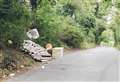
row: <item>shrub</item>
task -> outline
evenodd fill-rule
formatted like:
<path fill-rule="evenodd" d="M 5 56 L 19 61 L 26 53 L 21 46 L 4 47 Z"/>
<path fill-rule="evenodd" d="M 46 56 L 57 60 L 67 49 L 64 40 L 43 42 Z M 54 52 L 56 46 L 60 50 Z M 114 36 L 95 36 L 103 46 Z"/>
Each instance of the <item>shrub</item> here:
<path fill-rule="evenodd" d="M 60 17 L 56 15 L 56 13 L 54 9 L 55 8 L 52 8 L 51 4 L 47 1 L 42 1 L 40 5 L 41 5 L 37 10 L 37 14 L 36 12 L 37 18 L 37 26 L 39 27 L 37 27 L 39 31 L 40 35 L 40 38 L 37 39 L 37 43 L 38 43 L 43 46 L 45 46 L 46 43 L 52 43 L 54 46 L 59 45 L 60 45 L 59 42 L 59 41 L 56 35 L 57 29 L 57 27 L 60 21 L 59 22 L 60 18 Z"/>
<path fill-rule="evenodd" d="M 104 20 L 98 19 L 96 19 L 96 23 L 95 27 L 96 25 L 94 33 L 95 37 L 95 42 L 98 46 L 100 44 L 101 40 L 101 36 L 102 32 L 106 29 L 106 26 L 104 25 L 106 25 Z"/>
<path fill-rule="evenodd" d="M 114 33 L 112 30 L 108 29 L 104 31 L 103 30 L 101 37 L 101 43 L 99 44 L 107 46 L 112 46 L 112 48 L 115 44 Z"/>
<path fill-rule="evenodd" d="M 114 30 L 115 38 L 115 43 L 116 41 L 115 46 L 117 46 L 119 49 L 120 47 L 120 19 L 119 21 L 120 17 L 120 16 L 117 16 L 115 20 L 113 25 L 112 26 Z"/>
<path fill-rule="evenodd" d="M 30 23 L 30 10 L 29 12 L 27 5 L 25 4 L 21 4 L 17 2 L 19 1 L 13 0 L 3 0 L 1 1 L 0 10 L 0 34 L 1 34 L 0 37 L 0 41 L 4 43 L 6 45 L 10 47 L 10 46 L 15 47 L 21 46 L 20 45 L 21 43 L 25 37 L 25 31 L 28 26 Z M 13 44 L 11 45 L 8 44 L 8 40 L 14 41 L 13 42 Z"/>
<path fill-rule="evenodd" d="M 80 21 L 81 19 L 80 24 L 86 28 L 94 28 L 95 26 L 95 18 L 93 17 L 83 17 L 85 18 L 81 18 Z"/>
<path fill-rule="evenodd" d="M 74 48 L 80 48 L 81 45 L 80 44 L 83 40 L 83 34 L 80 28 L 72 26 L 70 26 L 62 31 L 61 32 L 59 35 L 60 40 L 68 45 L 69 47 Z"/>
<path fill-rule="evenodd" d="M 44 46 L 45 44 L 49 42 L 53 44 L 55 46 L 60 46 L 64 44 L 70 47 L 74 48 L 78 47 L 80 48 L 84 45 L 81 46 L 82 41 L 83 42 L 85 42 L 89 44 L 91 43 L 92 45 L 95 41 L 94 29 L 93 29 L 95 26 L 95 21 L 96 23 L 94 16 L 90 17 L 91 16 L 85 16 L 87 15 L 84 16 L 80 19 L 78 18 L 80 22 L 79 21 L 79 25 L 71 16 L 68 15 L 72 12 L 70 12 L 67 10 L 64 11 L 68 13 L 67 14 L 65 13 L 64 15 L 58 14 L 57 10 L 48 2 L 46 4 L 45 1 L 43 1 L 40 3 L 45 5 L 41 5 L 37 10 L 37 23 L 39 32 L 41 36 L 37 41 L 39 44 Z M 67 6 L 71 7 L 73 5 L 69 5 Z M 65 8 L 66 9 L 66 6 L 64 6 Z M 73 10 L 72 13 L 73 15 Z M 85 39 L 86 38 L 88 39 Z"/>

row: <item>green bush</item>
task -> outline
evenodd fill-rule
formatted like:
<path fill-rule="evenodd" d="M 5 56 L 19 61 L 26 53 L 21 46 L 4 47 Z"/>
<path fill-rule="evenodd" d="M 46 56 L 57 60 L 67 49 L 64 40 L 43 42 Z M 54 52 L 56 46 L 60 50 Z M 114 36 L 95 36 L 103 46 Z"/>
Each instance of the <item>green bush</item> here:
<path fill-rule="evenodd" d="M 52 43 L 54 47 L 55 46 L 68 45 L 66 46 L 75 47 L 86 48 L 89 46 L 94 46 L 95 44 L 99 44 L 112 46 L 116 45 L 117 47 L 120 43 L 119 28 L 119 16 L 118 18 L 113 26 L 111 26 L 105 27 L 107 26 L 104 20 L 103 21 L 103 16 L 107 16 L 105 15 L 108 14 L 111 7 L 112 6 L 111 1 L 107 0 L 104 0 L 98 4 L 96 4 L 96 0 L 86 0 L 82 1 L 78 0 L 70 0 L 66 1 L 62 0 L 57 1 L 43 0 L 37 2 L 36 6 L 31 13 L 30 8 L 25 2 L 21 3 L 17 0 L 1 0 L 0 3 L 0 30 L 1 35 L 0 36 L 0 41 L 6 45 L 10 47 L 19 47 L 21 43 L 25 38 L 26 40 L 26 30 L 28 27 L 32 27 L 31 24 L 31 20 L 34 26 L 38 29 L 40 36 L 36 41 L 35 39 L 36 42 L 43 46 L 47 43 Z M 115 1 L 117 2 L 115 3 L 116 7 L 119 7 L 119 1 Z M 9 45 L 8 41 L 12 41 L 14 43 L 10 44 Z M 99 5 L 98 9 L 95 8 Z M 119 13 L 120 12 L 116 13 L 119 14 Z M 112 29 L 111 31 L 109 30 Z"/>
<path fill-rule="evenodd" d="M 95 26 L 95 18 L 93 17 L 85 17 L 80 19 L 80 23 L 83 27 L 88 28 L 94 28 Z"/>
<path fill-rule="evenodd" d="M 115 44 L 114 33 L 112 30 L 108 29 L 104 31 L 103 30 L 101 37 L 101 43 L 99 44 L 107 46 L 112 46 L 112 48 Z"/>
<path fill-rule="evenodd" d="M 37 40 L 37 41 L 40 45 L 45 46 L 45 44 L 50 42 L 51 43 L 55 46 L 57 45 L 61 45 L 60 44 L 59 40 L 56 34 L 58 30 L 58 27 L 61 22 L 61 17 L 57 15 L 55 10 L 51 5 L 50 3 L 46 1 L 42 1 L 41 4 L 42 4 L 37 10 L 37 14 L 36 12 L 37 18 L 37 26 L 39 27 L 37 27 L 39 31 L 40 35 L 40 36 Z"/>
<path fill-rule="evenodd" d="M 82 32 L 84 32 L 83 35 L 83 40 L 80 44 L 82 49 L 83 48 L 88 48 L 95 47 L 96 43 L 95 45 L 95 38 L 94 29 L 89 29 L 89 31 L 88 32 L 84 31 Z"/>
<path fill-rule="evenodd" d="M 95 42 L 98 46 L 100 44 L 101 40 L 101 35 L 102 33 L 106 28 L 105 24 L 106 25 L 105 23 L 106 22 L 100 19 L 96 19 L 95 32 L 94 30 L 95 38 Z"/>
<path fill-rule="evenodd" d="M 26 28 L 29 26 L 30 22 L 30 11 L 28 10 L 28 6 L 26 4 L 22 4 L 20 3 L 16 0 L 3 0 L 1 1 L 0 10 L 0 34 L 1 34 L 0 37 L 0 41 L 6 45 L 10 47 L 16 47 L 20 46 L 21 43 L 25 37 L 26 34 L 25 33 Z M 10 45 L 8 43 L 8 40 L 10 40 L 14 43 Z"/>
<path fill-rule="evenodd" d="M 71 26 L 69 26 L 69 27 L 65 29 L 62 31 L 61 32 L 59 35 L 60 40 L 69 46 L 69 47 L 74 48 L 80 48 L 81 47 L 80 43 L 83 41 L 83 33 L 81 29 L 77 27 Z"/>
<path fill-rule="evenodd" d="M 116 41 L 115 46 L 117 46 L 119 49 L 120 47 L 120 19 L 119 21 L 120 17 L 120 16 L 117 16 L 115 20 L 113 25 L 112 26 L 114 30 L 115 38 L 115 43 Z"/>
<path fill-rule="evenodd" d="M 90 16 L 89 14 L 89 16 L 85 14 L 86 15 L 81 18 L 80 16 L 80 20 L 78 17 L 79 23 L 75 22 L 77 21 L 71 17 L 71 12 L 73 13 L 72 14 L 76 13 L 72 11 L 70 12 L 68 11 L 69 9 L 64 11 L 65 14 L 64 15 L 58 14 L 58 12 L 57 8 L 53 7 L 50 3 L 46 1 L 42 1 L 40 6 L 37 10 L 37 14 L 36 12 L 37 17 L 37 21 L 38 29 L 40 34 L 40 38 L 37 41 L 39 44 L 44 46 L 45 44 L 49 42 L 53 44 L 55 46 L 59 46 L 63 45 L 63 44 L 73 48 L 80 47 L 78 48 L 82 48 L 85 46 L 81 44 L 84 43 L 91 44 L 90 46 L 94 44 L 95 42 L 95 37 L 94 33 L 95 23 L 96 21 L 94 16 Z M 68 7 L 72 8 L 71 7 L 71 6 L 74 7 L 74 6 L 70 4 L 68 5 L 67 6 Z M 63 5 L 63 6 L 66 9 L 66 4 L 65 6 Z M 67 12 L 67 16 L 66 14 Z M 69 15 L 70 13 L 70 17 Z"/>

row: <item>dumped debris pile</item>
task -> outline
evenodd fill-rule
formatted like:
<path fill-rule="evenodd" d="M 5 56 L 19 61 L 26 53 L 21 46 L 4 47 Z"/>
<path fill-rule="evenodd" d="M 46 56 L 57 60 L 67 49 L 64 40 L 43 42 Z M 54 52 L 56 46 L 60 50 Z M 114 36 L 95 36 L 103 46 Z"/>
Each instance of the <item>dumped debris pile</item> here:
<path fill-rule="evenodd" d="M 24 40 L 23 46 L 22 50 L 23 50 L 31 55 L 34 59 L 39 60 L 48 59 L 48 57 L 52 56 L 47 52 L 45 48 L 42 47 L 34 42 L 30 40 Z"/>
<path fill-rule="evenodd" d="M 34 42 L 31 40 L 24 40 L 23 44 L 22 45 L 22 50 L 26 52 L 34 58 L 34 59 L 39 60 L 46 60 L 50 59 L 51 55 L 47 52 L 47 50 L 38 44 Z M 39 36 L 37 29 L 33 29 L 27 32 L 27 36 L 31 39 L 32 38 L 33 39 L 37 39 Z"/>

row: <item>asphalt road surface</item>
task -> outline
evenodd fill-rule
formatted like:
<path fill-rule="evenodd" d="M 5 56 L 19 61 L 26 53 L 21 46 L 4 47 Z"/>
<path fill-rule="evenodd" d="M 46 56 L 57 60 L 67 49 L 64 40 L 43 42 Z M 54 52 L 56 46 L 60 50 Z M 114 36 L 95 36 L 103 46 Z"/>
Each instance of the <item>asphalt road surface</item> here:
<path fill-rule="evenodd" d="M 105 47 L 98 47 L 96 48 L 84 50 L 74 50 L 66 55 L 62 58 L 56 59 L 56 60 L 44 65 L 43 67 L 39 66 L 31 71 L 25 73 L 21 75 L 19 75 L 6 81 L 7 82 L 31 82 L 38 81 L 36 82 L 49 81 L 84 81 L 107 81 L 118 82 L 119 80 L 119 68 L 120 62 L 119 60 L 120 56 L 120 52 L 117 50 L 113 48 Z"/>

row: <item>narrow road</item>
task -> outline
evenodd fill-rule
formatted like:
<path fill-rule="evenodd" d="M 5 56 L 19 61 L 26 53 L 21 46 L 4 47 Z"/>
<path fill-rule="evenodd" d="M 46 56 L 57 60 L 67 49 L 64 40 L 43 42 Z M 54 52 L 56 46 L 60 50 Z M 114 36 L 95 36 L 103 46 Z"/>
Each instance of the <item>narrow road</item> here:
<path fill-rule="evenodd" d="M 71 52 L 67 55 L 66 55 L 62 58 L 56 59 L 58 60 L 53 61 L 48 64 L 46 64 L 44 69 L 42 69 L 40 65 L 38 68 L 28 72 L 22 75 L 17 76 L 6 81 L 7 82 L 31 82 L 38 81 L 36 82 L 49 81 L 83 81 L 110 81 L 114 82 L 119 81 L 119 70 L 120 60 L 119 62 L 120 53 L 119 51 L 113 48 L 105 47 L 98 47 L 96 48 L 84 50 L 78 50 Z"/>

